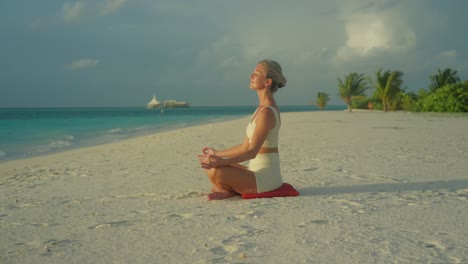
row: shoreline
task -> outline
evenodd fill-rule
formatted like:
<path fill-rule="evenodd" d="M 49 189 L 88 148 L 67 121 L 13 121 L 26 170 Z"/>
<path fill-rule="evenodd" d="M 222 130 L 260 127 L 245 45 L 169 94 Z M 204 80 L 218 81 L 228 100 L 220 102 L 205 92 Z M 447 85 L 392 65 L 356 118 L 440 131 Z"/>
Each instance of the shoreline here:
<path fill-rule="evenodd" d="M 195 124 L 191 124 L 186 126 L 174 125 L 168 128 L 159 128 L 156 130 L 147 131 L 140 133 L 126 135 L 118 139 L 109 139 L 105 141 L 90 140 L 86 143 L 81 143 L 72 146 L 54 149 L 39 153 L 31 154 L 24 156 L 16 156 L 8 158 L 3 158 L 0 155 L 0 165 L 6 163 L 14 161 L 23 160 L 51 155 L 53 155 L 85 148 L 95 147 L 119 142 L 166 132 L 175 131 L 182 129 L 186 129 L 193 127 L 213 124 L 242 119 L 246 117 L 231 117 L 221 120 L 217 119 L 209 121 L 205 121 Z M 380 113 L 384 114 L 401 113 L 420 115 L 426 117 L 451 117 L 460 118 L 468 117 L 468 113 L 448 113 L 426 112 L 417 112 L 395 111 L 390 111 L 386 113 L 380 110 L 353 109 L 351 113 Z M 344 110 L 311 111 L 314 112 L 344 112 L 348 113 L 346 109 Z M 292 112 L 295 113 L 309 113 L 309 111 L 299 112 Z"/>
<path fill-rule="evenodd" d="M 73 155 L 77 152 L 87 151 L 89 148 L 91 152 L 93 148 L 100 149 L 110 147 L 115 144 L 122 144 L 128 141 L 135 141 L 147 140 L 148 138 L 152 138 L 160 134 L 175 133 L 178 131 L 184 131 L 184 129 L 189 129 L 194 127 L 211 125 L 221 123 L 233 121 L 246 118 L 244 117 L 240 117 L 227 120 L 223 120 L 207 122 L 180 127 L 173 127 L 165 129 L 150 132 L 146 132 L 142 134 L 137 134 L 133 135 L 114 141 L 97 143 L 89 145 L 78 145 L 70 148 L 58 149 L 44 153 L 40 153 L 25 157 L 16 158 L 12 159 L 0 160 L 0 166 L 3 164 L 13 162 L 28 162 L 29 160 L 44 159 L 54 159 L 59 157 L 63 154 L 66 155 L 70 154 Z"/>
<path fill-rule="evenodd" d="M 64 152 L 72 151 L 84 148 L 96 147 L 99 146 L 116 143 L 123 141 L 152 135 L 165 132 L 176 131 L 182 129 L 186 129 L 195 126 L 199 126 L 229 121 L 244 118 L 242 117 L 226 117 L 226 119 L 204 120 L 196 124 L 173 124 L 167 128 L 157 128 L 142 132 L 135 133 L 129 134 L 124 135 L 117 139 L 86 139 L 86 143 L 79 143 L 75 145 L 59 148 L 49 150 L 32 154 L 28 154 L 27 156 L 15 156 L 8 158 L 3 158 L 0 155 L 0 164 L 11 161 L 21 160 L 63 153 Z"/>
<path fill-rule="evenodd" d="M 162 115 L 158 112 L 142 108 L 56 108 L 39 110 L 39 113 L 27 109 L 5 110 L 0 112 L 0 126 L 6 126 L 7 130 L 0 132 L 0 146 L 0 162 L 36 156 L 84 147 L 114 142 L 134 137 L 192 126 L 206 124 L 250 116 L 254 107 L 247 106 L 241 107 L 195 107 L 188 109 L 179 109 L 169 110 Z M 282 106 L 284 112 L 307 111 L 314 111 L 311 106 Z M 51 120 L 53 120 L 54 125 L 50 126 Z M 331 106 L 331 110 L 339 106 Z"/>
<path fill-rule="evenodd" d="M 468 172 L 468 116 L 434 116 L 402 112 L 347 113 L 340 111 L 283 113 L 279 147 L 283 180 L 293 185 L 302 194 L 298 197 L 243 200 L 237 197 L 221 201 L 206 201 L 210 186 L 195 157 L 204 146 L 223 148 L 241 143 L 249 117 L 152 134 L 101 145 L 77 149 L 49 155 L 0 163 L 0 254 L 0 262 L 13 263 L 45 262 L 50 263 L 112 262 L 211 263 L 229 262 L 242 263 L 368 263 L 391 262 L 414 263 L 468 263 L 467 229 Z"/>

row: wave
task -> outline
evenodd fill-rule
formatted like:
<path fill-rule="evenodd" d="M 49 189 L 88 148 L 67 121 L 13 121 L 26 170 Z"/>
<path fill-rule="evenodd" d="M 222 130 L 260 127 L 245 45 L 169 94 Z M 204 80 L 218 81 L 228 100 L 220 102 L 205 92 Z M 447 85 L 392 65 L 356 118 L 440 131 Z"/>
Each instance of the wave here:
<path fill-rule="evenodd" d="M 147 126 L 139 126 L 141 127 L 130 128 L 127 130 L 132 131 L 140 131 L 147 130 L 150 128 Z"/>
<path fill-rule="evenodd" d="M 68 135 L 63 138 L 70 141 L 75 139 L 76 138 L 72 135 Z"/>
<path fill-rule="evenodd" d="M 40 153 L 51 151 L 63 148 L 70 147 L 74 144 L 72 142 L 75 138 L 72 136 L 67 136 L 63 139 L 54 140 L 46 144 L 37 146 L 33 148 L 33 152 Z"/>
<path fill-rule="evenodd" d="M 4 157 L 8 155 L 4 152 L 0 150 L 0 159 L 4 158 Z"/>
<path fill-rule="evenodd" d="M 73 144 L 69 141 L 63 140 L 57 140 L 55 141 L 54 141 L 48 144 L 47 146 L 52 149 L 59 148 L 68 147 L 72 145 Z"/>
<path fill-rule="evenodd" d="M 113 128 L 115 129 L 111 129 L 107 131 L 107 133 L 112 134 L 118 134 L 122 133 L 123 130 L 120 128 Z"/>
<path fill-rule="evenodd" d="M 128 135 L 142 132 L 147 131 L 151 131 L 152 127 L 148 126 L 138 126 L 140 127 L 121 128 L 116 128 L 110 129 L 106 131 L 106 134 L 115 135 Z"/>

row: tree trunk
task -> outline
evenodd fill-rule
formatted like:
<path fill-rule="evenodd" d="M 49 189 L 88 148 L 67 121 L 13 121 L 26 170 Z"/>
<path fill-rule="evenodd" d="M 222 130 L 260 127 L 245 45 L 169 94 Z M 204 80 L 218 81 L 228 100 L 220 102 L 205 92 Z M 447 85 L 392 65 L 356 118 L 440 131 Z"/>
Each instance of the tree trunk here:
<path fill-rule="evenodd" d="M 381 97 L 382 101 L 382 109 L 384 112 L 388 112 L 388 105 L 387 103 L 388 101 L 386 97 Z"/>
<path fill-rule="evenodd" d="M 352 112 L 352 108 L 351 105 L 352 101 L 350 97 L 347 97 L 345 101 L 347 105 L 347 110 L 348 112 Z"/>
<path fill-rule="evenodd" d="M 383 103 L 383 110 L 384 112 L 388 112 L 388 105 L 386 101 L 381 102 Z"/>

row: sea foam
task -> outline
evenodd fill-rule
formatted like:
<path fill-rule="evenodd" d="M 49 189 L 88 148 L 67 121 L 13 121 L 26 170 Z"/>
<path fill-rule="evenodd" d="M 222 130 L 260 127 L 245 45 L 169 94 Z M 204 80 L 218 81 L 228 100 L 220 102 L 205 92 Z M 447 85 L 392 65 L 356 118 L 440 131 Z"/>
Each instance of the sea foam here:
<path fill-rule="evenodd" d="M 67 140 L 59 139 L 61 140 L 56 140 L 52 141 L 49 143 L 44 145 L 40 145 L 33 148 L 33 152 L 41 153 L 55 150 L 72 146 L 71 138 L 71 140 Z"/>
<path fill-rule="evenodd" d="M 107 131 L 109 134 L 118 134 L 122 132 L 122 129 L 120 128 L 113 128 L 115 129 L 111 129 Z"/>

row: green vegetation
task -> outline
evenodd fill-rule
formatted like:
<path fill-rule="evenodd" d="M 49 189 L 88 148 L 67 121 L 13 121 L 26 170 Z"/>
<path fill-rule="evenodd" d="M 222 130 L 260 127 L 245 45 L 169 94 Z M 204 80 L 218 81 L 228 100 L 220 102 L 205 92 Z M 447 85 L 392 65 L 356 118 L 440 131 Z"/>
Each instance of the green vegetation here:
<path fill-rule="evenodd" d="M 437 112 L 468 112 L 468 81 L 461 81 L 457 75 L 457 71 L 448 68 L 444 70 L 438 69 L 437 73 L 429 76 L 430 84 L 427 90 L 423 88 L 419 90 L 417 94 L 413 92 L 407 92 L 406 87 L 402 88 L 403 82 L 402 78 L 404 74 L 400 71 L 384 71 L 380 68 L 375 74 L 375 80 L 369 77 L 365 78 L 363 74 L 353 73 L 344 76 L 344 81 L 338 78 L 339 95 L 346 103 L 350 112 L 352 108 L 359 109 L 373 109 L 387 111 L 401 110 L 410 111 Z M 371 96 L 367 96 L 365 92 L 368 88 L 368 83 L 374 88 L 374 92 Z"/>
<path fill-rule="evenodd" d="M 423 93 L 417 101 L 416 104 L 416 109 L 420 111 L 429 112 L 468 112 L 468 80 L 463 83 L 459 83 L 447 84 L 437 89 L 433 92 L 429 93 Z"/>
<path fill-rule="evenodd" d="M 345 76 L 344 81 L 338 78 L 339 86 L 338 84 L 339 90 L 339 95 L 342 100 L 344 100 L 347 105 L 349 113 L 352 111 L 352 100 L 356 98 L 365 97 L 365 91 L 369 88 L 365 78 L 363 74 L 352 73 Z"/>
<path fill-rule="evenodd" d="M 457 71 L 455 71 L 449 68 L 448 68 L 443 71 L 442 72 L 439 68 L 437 74 L 432 75 L 429 77 L 431 82 L 429 89 L 431 92 L 435 92 L 438 89 L 447 85 L 457 83 L 461 80 L 460 79 L 457 75 Z"/>
<path fill-rule="evenodd" d="M 320 92 L 320 90 L 317 94 L 317 101 L 311 103 L 318 106 L 320 110 L 323 110 L 326 106 L 330 98 L 328 94 L 324 92 Z"/>
<path fill-rule="evenodd" d="M 383 111 L 394 110 L 398 105 L 397 101 L 402 93 L 401 86 L 403 82 L 402 79 L 403 73 L 399 71 L 392 71 L 388 70 L 382 73 L 382 69 L 378 69 L 380 70 L 376 72 L 376 79 L 374 83 L 369 77 L 369 81 L 375 89 L 377 97 L 382 101 Z"/>

